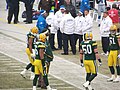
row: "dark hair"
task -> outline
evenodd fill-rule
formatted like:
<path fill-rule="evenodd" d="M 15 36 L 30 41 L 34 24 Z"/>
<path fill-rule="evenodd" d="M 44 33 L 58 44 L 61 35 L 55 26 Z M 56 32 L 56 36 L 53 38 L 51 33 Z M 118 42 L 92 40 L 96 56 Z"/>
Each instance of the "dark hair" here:
<path fill-rule="evenodd" d="M 117 8 L 116 4 L 114 4 L 113 3 L 112 8 Z"/>
<path fill-rule="evenodd" d="M 87 9 L 85 10 L 84 9 L 84 13 L 86 11 L 89 12 L 89 10 Z"/>
<path fill-rule="evenodd" d="M 103 12 L 108 15 L 108 11 Z"/>
<path fill-rule="evenodd" d="M 65 12 L 67 14 L 69 14 L 70 11 L 66 9 Z"/>

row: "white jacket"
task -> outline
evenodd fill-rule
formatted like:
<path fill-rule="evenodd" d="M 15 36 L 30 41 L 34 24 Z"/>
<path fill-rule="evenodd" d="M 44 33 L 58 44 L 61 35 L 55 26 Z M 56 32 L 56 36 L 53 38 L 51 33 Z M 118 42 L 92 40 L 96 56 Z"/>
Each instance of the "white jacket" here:
<path fill-rule="evenodd" d="M 56 27 L 57 24 L 56 19 L 54 13 L 48 13 L 50 14 L 46 17 L 46 21 L 48 25 L 51 25 L 51 27 L 49 27 L 50 31 L 50 33 L 55 34 L 57 31 L 57 25 Z"/>
<path fill-rule="evenodd" d="M 56 19 L 57 17 L 57 27 L 60 28 L 60 23 L 65 14 L 60 11 L 62 10 L 57 11 L 55 14 Z"/>
<path fill-rule="evenodd" d="M 65 14 L 64 17 L 63 17 L 61 22 L 60 23 L 60 30 L 62 33 L 69 34 L 73 34 L 75 29 L 75 19 L 70 15 L 72 14 Z"/>
<path fill-rule="evenodd" d="M 84 27 L 85 19 L 83 16 L 77 16 L 75 19 L 75 29 L 74 34 L 84 35 L 83 34 L 83 32 L 82 31 Z"/>
<path fill-rule="evenodd" d="M 112 21 L 110 17 L 108 15 L 105 19 L 104 17 L 102 21 L 101 20 L 100 29 L 101 37 L 109 37 L 110 32 L 110 28 L 112 24 Z"/>
<path fill-rule="evenodd" d="M 86 17 L 85 15 L 85 21 L 83 30 L 83 34 L 87 33 L 88 32 L 92 32 L 93 22 L 93 20 L 91 16 L 90 15 L 89 13 Z"/>

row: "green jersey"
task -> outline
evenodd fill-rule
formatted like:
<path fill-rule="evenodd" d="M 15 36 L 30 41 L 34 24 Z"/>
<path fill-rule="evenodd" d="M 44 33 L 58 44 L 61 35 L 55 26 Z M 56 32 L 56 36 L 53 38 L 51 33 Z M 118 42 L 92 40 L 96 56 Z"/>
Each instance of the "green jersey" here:
<path fill-rule="evenodd" d="M 45 43 L 38 41 L 40 42 L 37 42 L 34 44 L 35 48 L 35 53 L 36 57 L 34 58 L 39 59 L 40 59 L 39 52 L 40 49 L 44 49 L 44 51 L 47 46 L 46 47 Z"/>
<path fill-rule="evenodd" d="M 87 41 L 82 41 L 80 47 L 81 45 L 80 49 L 81 48 L 84 54 L 84 59 L 87 60 L 96 60 L 96 55 L 95 57 L 94 49 L 97 48 L 97 44 L 96 41 L 89 40 Z"/>
<path fill-rule="evenodd" d="M 119 50 L 119 46 L 118 42 L 117 38 L 118 40 L 117 36 L 119 35 L 111 35 L 110 33 L 109 38 L 110 41 L 109 46 L 109 50 Z"/>
<path fill-rule="evenodd" d="M 35 41 L 36 43 L 36 36 L 34 36 L 33 33 L 32 35 L 30 31 L 27 35 L 27 48 L 29 48 L 29 43 L 28 42 L 31 37 L 33 40 L 32 45 L 32 49 L 36 48 L 34 46 Z"/>
<path fill-rule="evenodd" d="M 49 62 L 52 61 L 53 61 L 53 55 L 51 47 L 49 42 L 47 40 L 45 43 L 47 46 L 45 50 L 45 55 L 44 56 L 45 60 Z"/>

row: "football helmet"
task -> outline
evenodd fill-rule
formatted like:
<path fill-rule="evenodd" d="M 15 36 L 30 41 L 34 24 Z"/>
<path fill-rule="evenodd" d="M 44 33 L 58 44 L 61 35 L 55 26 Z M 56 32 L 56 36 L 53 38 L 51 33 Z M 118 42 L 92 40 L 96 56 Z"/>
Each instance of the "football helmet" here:
<path fill-rule="evenodd" d="M 43 42 L 47 41 L 46 40 L 46 35 L 43 33 L 42 32 L 39 36 L 39 40 Z"/>
<path fill-rule="evenodd" d="M 85 40 L 90 40 L 88 39 L 92 40 L 93 36 L 92 33 L 85 33 Z"/>
<path fill-rule="evenodd" d="M 37 27 L 33 27 L 31 30 L 31 33 L 36 34 L 38 33 L 38 28 Z"/>
<path fill-rule="evenodd" d="M 116 25 L 112 25 L 110 28 L 110 33 L 112 34 L 116 34 L 117 30 L 117 29 Z"/>

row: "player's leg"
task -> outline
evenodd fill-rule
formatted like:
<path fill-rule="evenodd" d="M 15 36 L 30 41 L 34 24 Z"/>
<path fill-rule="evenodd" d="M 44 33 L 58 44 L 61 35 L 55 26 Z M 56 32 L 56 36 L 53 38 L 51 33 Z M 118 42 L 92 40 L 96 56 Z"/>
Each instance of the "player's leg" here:
<path fill-rule="evenodd" d="M 84 60 L 84 66 L 87 74 L 86 77 L 86 81 L 83 85 L 83 88 L 84 86 L 87 90 L 89 84 L 90 84 L 88 80 L 90 76 L 88 76 L 92 73 L 90 73 L 89 62 L 88 60 Z"/>
<path fill-rule="evenodd" d="M 111 74 L 111 78 L 107 79 L 108 82 L 113 81 L 115 78 L 115 71 L 113 65 L 114 61 L 113 63 L 113 57 L 112 53 L 114 52 L 110 51 L 110 53 L 108 57 L 108 64 Z"/>
<path fill-rule="evenodd" d="M 116 79 L 112 81 L 115 82 L 119 82 L 120 80 L 120 69 L 119 62 L 117 58 L 118 54 L 118 53 L 117 49 L 116 52 L 115 50 L 113 54 L 115 55 L 113 55 L 114 65 L 116 67 L 117 75 Z"/>

